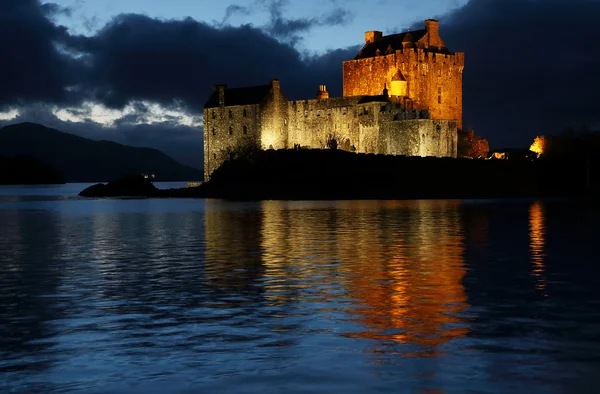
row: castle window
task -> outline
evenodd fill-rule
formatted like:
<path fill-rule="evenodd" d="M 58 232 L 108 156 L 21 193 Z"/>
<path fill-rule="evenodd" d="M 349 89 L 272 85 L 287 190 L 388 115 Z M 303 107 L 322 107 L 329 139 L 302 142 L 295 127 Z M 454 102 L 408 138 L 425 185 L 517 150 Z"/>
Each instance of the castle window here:
<path fill-rule="evenodd" d="M 320 110 L 317 110 L 317 116 L 320 116 L 321 112 Z"/>
<path fill-rule="evenodd" d="M 216 114 L 217 116 L 216 111 L 217 110 L 213 110 L 212 113 L 212 119 L 216 119 Z"/>
<path fill-rule="evenodd" d="M 231 125 L 229 128 L 229 135 L 233 135 L 233 128 Z"/>
<path fill-rule="evenodd" d="M 346 115 L 347 113 L 347 109 L 345 106 L 342 110 L 343 115 Z"/>
<path fill-rule="evenodd" d="M 247 117 L 247 110 L 245 107 L 243 110 L 243 116 L 246 117 Z"/>
<path fill-rule="evenodd" d="M 442 102 L 442 88 L 440 88 L 442 87 L 438 88 L 438 103 L 441 104 Z"/>
<path fill-rule="evenodd" d="M 331 115 L 332 114 L 332 110 L 330 109 L 328 109 L 328 115 Z"/>
<path fill-rule="evenodd" d="M 216 135 L 216 131 L 214 127 L 212 129 L 212 135 L 215 136 Z"/>
<path fill-rule="evenodd" d="M 305 110 L 305 115 L 304 113 L 305 117 L 308 117 L 309 113 L 309 111 L 307 110 Z"/>
<path fill-rule="evenodd" d="M 247 134 L 247 126 L 243 126 L 243 133 L 244 135 Z"/>
<path fill-rule="evenodd" d="M 213 157 L 216 161 L 217 157 L 216 152 L 214 155 L 213 153 Z"/>
<path fill-rule="evenodd" d="M 233 118 L 233 111 L 231 110 L 229 110 L 229 118 Z"/>
<path fill-rule="evenodd" d="M 438 77 L 441 77 L 441 69 L 438 69 Z"/>

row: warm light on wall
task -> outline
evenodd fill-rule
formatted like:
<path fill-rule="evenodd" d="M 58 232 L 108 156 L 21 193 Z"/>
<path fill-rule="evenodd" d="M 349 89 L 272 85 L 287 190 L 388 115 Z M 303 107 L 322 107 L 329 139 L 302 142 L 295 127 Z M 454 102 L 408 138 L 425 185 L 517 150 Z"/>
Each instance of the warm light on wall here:
<path fill-rule="evenodd" d="M 405 81 L 401 81 L 397 80 L 397 81 L 392 80 L 390 86 L 390 94 L 391 96 L 395 96 L 402 97 L 407 96 L 407 82 Z"/>

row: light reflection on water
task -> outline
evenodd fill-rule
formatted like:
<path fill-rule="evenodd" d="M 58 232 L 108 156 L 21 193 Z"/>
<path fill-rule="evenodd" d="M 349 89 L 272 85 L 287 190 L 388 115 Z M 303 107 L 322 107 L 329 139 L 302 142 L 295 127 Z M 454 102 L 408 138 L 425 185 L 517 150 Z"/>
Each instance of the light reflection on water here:
<path fill-rule="evenodd" d="M 559 392 L 600 387 L 593 372 L 599 365 L 600 292 L 595 268 L 592 229 L 598 217 L 597 209 L 566 203 L 425 201 L 287 202 L 237 203 L 209 200 L 112 200 L 42 201 L 0 202 L 0 390 L 12 392 L 121 392 L 126 393 L 198 392 L 370 392 L 447 390 L 451 392 L 545 391 Z"/>

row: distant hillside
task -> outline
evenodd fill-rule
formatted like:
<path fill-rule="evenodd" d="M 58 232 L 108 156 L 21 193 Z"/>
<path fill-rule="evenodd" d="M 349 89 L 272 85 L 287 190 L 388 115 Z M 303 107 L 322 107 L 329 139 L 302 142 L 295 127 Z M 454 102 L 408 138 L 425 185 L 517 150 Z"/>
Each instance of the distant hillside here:
<path fill-rule="evenodd" d="M 47 184 L 60 184 L 64 183 L 64 179 L 58 171 L 39 160 L 35 158 L 26 156 L 6 157 L 0 156 L 0 185 Z"/>
<path fill-rule="evenodd" d="M 67 182 L 87 182 L 108 181 L 127 174 L 144 173 L 151 173 L 156 175 L 156 181 L 190 181 L 203 180 L 202 171 L 183 165 L 156 149 L 132 147 L 109 141 L 95 141 L 31 123 L 22 123 L 0 128 L 0 156 L 8 156 L 27 155 L 36 157 L 61 172 Z"/>

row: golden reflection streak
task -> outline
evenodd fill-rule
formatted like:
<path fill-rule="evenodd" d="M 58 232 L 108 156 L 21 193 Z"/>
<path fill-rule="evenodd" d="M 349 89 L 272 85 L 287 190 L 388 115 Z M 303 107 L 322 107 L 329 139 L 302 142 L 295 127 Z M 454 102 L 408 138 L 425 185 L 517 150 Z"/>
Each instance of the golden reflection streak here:
<path fill-rule="evenodd" d="M 544 262 L 545 254 L 545 232 L 546 234 L 545 223 L 544 209 L 541 202 L 537 201 L 531 205 L 529 211 L 529 224 L 530 246 L 530 250 L 532 266 L 532 276 L 536 278 L 536 289 L 543 291 L 546 289 L 547 284 L 544 275 L 546 270 Z"/>
<path fill-rule="evenodd" d="M 266 284 L 271 297 L 291 294 L 285 289 L 293 279 L 295 289 L 308 289 L 316 302 L 336 301 L 327 289 L 342 285 L 346 297 L 354 298 L 356 309 L 346 308 L 345 312 L 366 331 L 345 334 L 350 337 L 393 341 L 397 343 L 414 344 L 436 348 L 449 340 L 467 335 L 468 331 L 464 319 L 455 315 L 469 307 L 462 280 L 465 274 L 463 256 L 465 243 L 458 210 L 459 202 L 437 201 L 399 202 L 388 203 L 374 202 L 337 203 L 336 209 L 292 209 L 294 204 L 272 201 L 263 203 L 262 244 Z M 326 287 L 323 292 L 313 286 Z"/>

